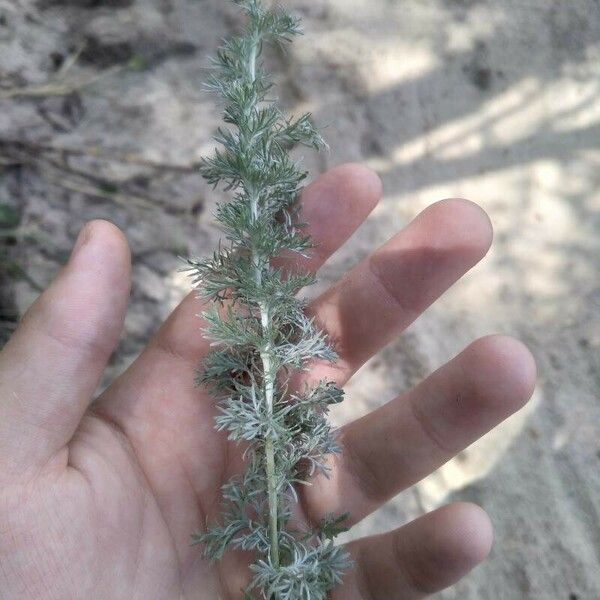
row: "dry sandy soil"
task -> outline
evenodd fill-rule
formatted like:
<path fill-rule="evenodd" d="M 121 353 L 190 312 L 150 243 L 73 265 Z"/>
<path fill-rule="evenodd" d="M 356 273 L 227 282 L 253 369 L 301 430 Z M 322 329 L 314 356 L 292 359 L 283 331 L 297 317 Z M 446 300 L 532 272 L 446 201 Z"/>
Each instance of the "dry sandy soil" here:
<path fill-rule="evenodd" d="M 340 423 L 374 408 L 425 376 L 477 336 L 499 331 L 519 336 L 537 357 L 541 379 L 531 406 L 363 523 L 356 534 L 385 530 L 452 499 L 468 499 L 483 505 L 494 520 L 498 537 L 490 560 L 458 586 L 438 596 L 446 600 L 598 600 L 600 591 L 600 4 L 594 0 L 288 0 L 284 3 L 304 18 L 306 33 L 289 54 L 272 59 L 281 76 L 281 99 L 291 111 L 311 110 L 325 130 L 332 152 L 322 157 L 307 156 L 305 163 L 314 174 L 343 161 L 361 161 L 378 170 L 385 184 L 385 198 L 369 221 L 323 271 L 322 288 L 433 201 L 450 196 L 470 197 L 489 211 L 496 230 L 495 245 L 486 259 L 400 338 L 366 366 L 349 386 L 349 400 L 336 416 Z M 0 0 L 0 202 L 17 210 L 21 223 L 17 239 L 2 237 L 12 276 L 5 272 L 2 296 L 3 325 L 8 329 L 56 273 L 81 225 L 90 218 L 107 217 L 124 229 L 134 251 L 134 287 L 123 339 L 112 361 L 106 380 L 122 370 L 189 287 L 178 269 L 177 254 L 205 254 L 217 241 L 210 212 L 217 198 L 194 171 L 193 162 L 213 148 L 210 140 L 220 116 L 201 89 L 207 55 L 238 25 L 232 9 L 223 0 Z M 26 272 L 17 279 L 14 263 Z"/>

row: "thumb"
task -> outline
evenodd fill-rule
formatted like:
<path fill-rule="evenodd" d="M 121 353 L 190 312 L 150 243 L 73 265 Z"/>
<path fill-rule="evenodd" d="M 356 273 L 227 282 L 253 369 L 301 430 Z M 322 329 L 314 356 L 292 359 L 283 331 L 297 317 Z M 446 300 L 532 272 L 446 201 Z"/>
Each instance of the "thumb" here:
<path fill-rule="evenodd" d="M 82 229 L 69 262 L 50 286 L 31 307 L 13 336 L 0 354 L 0 478 L 10 479 L 39 470 L 51 457 L 68 443 L 88 406 L 108 360 L 119 338 L 128 300 L 130 284 L 130 256 L 127 242 L 119 229 L 106 221 L 92 221 Z"/>

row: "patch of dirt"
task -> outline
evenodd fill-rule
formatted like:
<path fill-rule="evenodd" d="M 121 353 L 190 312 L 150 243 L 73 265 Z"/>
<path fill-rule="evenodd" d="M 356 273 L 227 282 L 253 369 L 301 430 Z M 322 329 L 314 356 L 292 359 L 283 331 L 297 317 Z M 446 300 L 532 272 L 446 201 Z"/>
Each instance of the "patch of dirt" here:
<path fill-rule="evenodd" d="M 600 339 L 599 304 L 600 210 L 598 162 L 600 27 L 595 0 L 524 3 L 520 0 L 459 0 L 424 4 L 418 0 L 353 0 L 351 11 L 347 0 L 285 0 L 284 4 L 304 17 L 305 34 L 287 54 L 269 57 L 283 85 L 280 96 L 289 111 L 312 111 L 332 150 L 319 158 L 307 152 L 303 163 L 313 174 L 345 161 L 364 161 L 381 173 L 386 196 L 369 220 L 320 273 L 320 291 L 430 204 L 444 197 L 469 197 L 483 205 L 495 223 L 496 241 L 487 259 L 412 326 L 409 332 L 368 364 L 349 385 L 349 400 L 338 412 L 339 423 L 375 408 L 417 382 L 479 335 L 500 331 L 521 337 L 532 349 L 540 366 L 540 384 L 531 407 L 363 523 L 354 535 L 388 529 L 452 499 L 475 500 L 489 511 L 497 528 L 496 548 L 490 561 L 456 587 L 439 595 L 445 600 L 522 600 L 600 598 L 598 531 L 600 480 L 598 473 Z M 178 271 L 178 256 L 207 254 L 219 241 L 210 215 L 221 194 L 208 188 L 197 172 L 198 159 L 213 150 L 212 136 L 220 122 L 219 109 L 202 89 L 209 57 L 220 41 L 240 25 L 234 6 L 220 0 L 0 0 L 0 200 L 19 211 L 19 228 L 35 234 L 3 237 L 0 311 L 5 335 L 58 271 L 83 223 L 93 218 L 107 218 L 122 228 L 132 247 L 134 265 L 132 298 L 121 343 L 111 361 L 104 384 L 123 370 L 190 287 Z"/>

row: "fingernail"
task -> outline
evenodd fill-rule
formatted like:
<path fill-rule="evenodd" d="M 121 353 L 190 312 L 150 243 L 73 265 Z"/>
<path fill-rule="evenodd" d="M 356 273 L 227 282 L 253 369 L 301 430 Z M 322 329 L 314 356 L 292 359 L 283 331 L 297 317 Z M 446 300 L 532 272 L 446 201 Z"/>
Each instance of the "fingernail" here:
<path fill-rule="evenodd" d="M 88 222 L 82 228 L 79 233 L 72 251 L 71 255 L 71 259 L 75 257 L 79 252 L 84 245 L 90 240 L 92 233 L 92 228 Z"/>

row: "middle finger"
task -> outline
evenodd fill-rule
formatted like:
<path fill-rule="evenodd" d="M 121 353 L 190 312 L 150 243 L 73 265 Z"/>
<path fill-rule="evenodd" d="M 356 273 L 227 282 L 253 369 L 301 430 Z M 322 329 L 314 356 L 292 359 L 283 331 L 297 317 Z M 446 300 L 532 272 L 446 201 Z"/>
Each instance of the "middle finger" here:
<path fill-rule="evenodd" d="M 349 272 L 311 305 L 308 311 L 330 338 L 339 356 L 337 363 L 318 363 L 311 367 L 309 378 L 314 381 L 332 380 L 341 386 L 371 357 L 395 338 L 446 290 L 485 255 L 491 244 L 492 234 L 491 224 L 485 212 L 475 204 L 465 200 L 453 199 L 439 202 L 427 208 L 409 225 Z"/>

